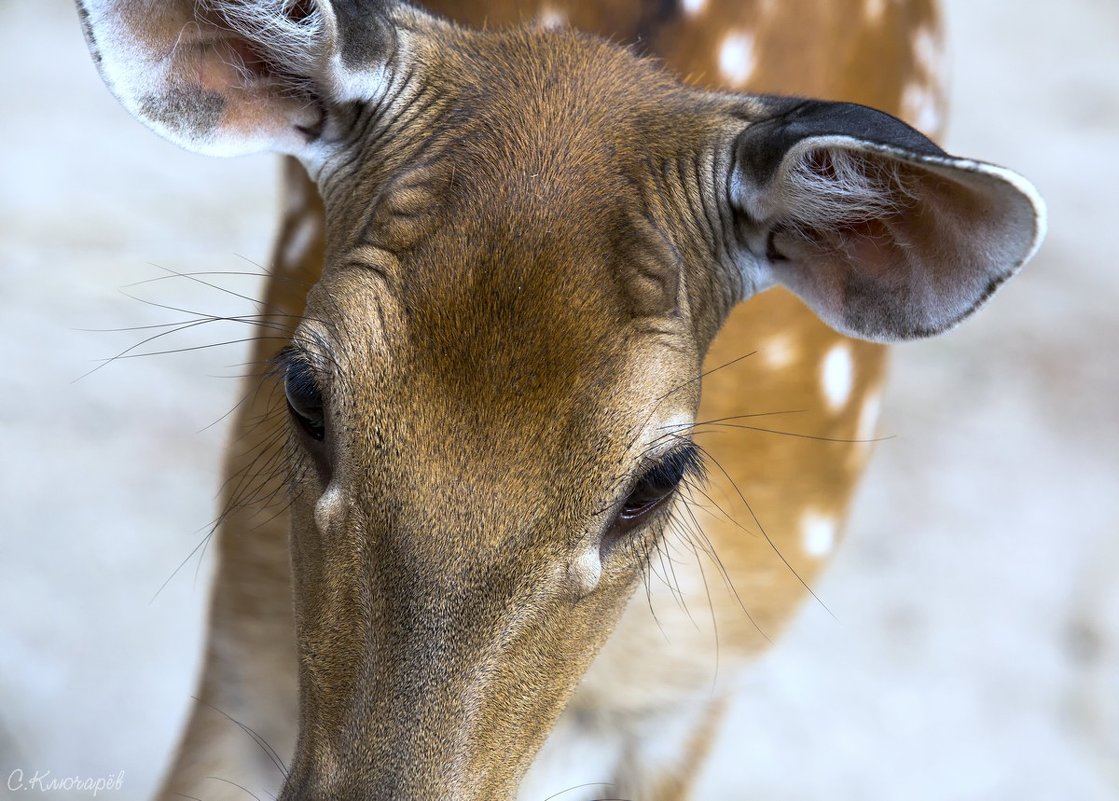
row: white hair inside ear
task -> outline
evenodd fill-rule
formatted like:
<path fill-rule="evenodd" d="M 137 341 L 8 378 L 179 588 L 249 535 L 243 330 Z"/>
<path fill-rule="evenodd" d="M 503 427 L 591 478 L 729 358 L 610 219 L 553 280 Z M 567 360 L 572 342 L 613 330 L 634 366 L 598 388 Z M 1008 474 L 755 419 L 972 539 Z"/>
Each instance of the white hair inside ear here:
<path fill-rule="evenodd" d="M 780 282 L 794 291 L 834 328 L 855 336 L 884 342 L 927 336 L 947 330 L 974 311 L 1035 252 L 1044 233 L 1045 208 L 1033 187 L 1021 177 L 995 165 L 955 158 L 937 151 L 920 153 L 844 135 L 805 136 L 790 143 L 766 180 L 752 180 L 749 174 L 737 175 L 733 194 L 752 242 L 765 242 L 765 253 L 756 252 L 742 264 L 749 283 L 762 287 Z"/>
<path fill-rule="evenodd" d="M 830 226 L 838 227 L 847 226 L 906 212 L 916 206 L 918 189 L 902 170 L 899 162 L 871 157 L 859 151 L 834 148 L 830 149 L 807 144 L 793 150 L 782 166 L 783 175 L 779 175 L 781 218 L 787 228 L 806 236 Z"/>
<path fill-rule="evenodd" d="M 259 66 L 267 65 L 269 72 L 282 80 L 305 82 L 317 76 L 328 53 L 328 44 L 336 38 L 336 23 L 329 4 L 310 0 L 201 0 L 200 6 L 211 18 L 220 19 L 233 38 L 251 45 L 260 61 Z M 257 77 L 251 67 L 245 76 L 250 80 Z"/>
<path fill-rule="evenodd" d="M 423 14 L 391 3 L 339 3 L 323 0 L 78 0 L 84 28 L 96 64 L 110 89 L 133 115 L 167 139 L 202 154 L 227 156 L 266 151 L 285 153 L 312 160 L 321 157 L 321 135 L 329 121 L 328 109 L 356 99 L 373 100 L 386 90 L 387 59 L 404 59 L 399 20 Z"/>

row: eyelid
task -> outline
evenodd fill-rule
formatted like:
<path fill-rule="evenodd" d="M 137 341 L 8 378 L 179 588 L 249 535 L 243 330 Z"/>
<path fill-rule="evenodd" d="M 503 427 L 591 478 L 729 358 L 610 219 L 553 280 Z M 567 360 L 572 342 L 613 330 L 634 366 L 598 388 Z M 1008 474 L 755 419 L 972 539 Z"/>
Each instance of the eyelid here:
<path fill-rule="evenodd" d="M 272 369 L 276 374 L 281 376 L 285 374 L 287 369 L 293 361 L 299 358 L 296 347 L 293 343 L 289 343 L 279 350 L 271 359 L 271 365 Z"/>
<path fill-rule="evenodd" d="M 675 445 L 658 458 L 643 466 L 639 471 L 630 492 L 636 491 L 644 484 L 677 484 L 690 477 L 703 481 L 706 477 L 701 450 L 692 440 L 685 440 Z"/>
<path fill-rule="evenodd" d="M 313 373 L 318 373 L 313 360 L 306 349 L 293 342 L 283 347 L 272 359 L 272 366 L 276 373 L 282 377 L 294 366 L 304 366 L 310 369 Z"/>
<path fill-rule="evenodd" d="M 291 368 L 298 367 L 306 369 L 320 392 L 325 393 L 329 383 L 327 379 L 330 372 L 327 368 L 328 360 L 321 354 L 325 349 L 322 343 L 316 347 L 309 347 L 297 341 L 293 341 L 284 347 L 272 357 L 271 368 L 274 374 L 283 380 Z"/>

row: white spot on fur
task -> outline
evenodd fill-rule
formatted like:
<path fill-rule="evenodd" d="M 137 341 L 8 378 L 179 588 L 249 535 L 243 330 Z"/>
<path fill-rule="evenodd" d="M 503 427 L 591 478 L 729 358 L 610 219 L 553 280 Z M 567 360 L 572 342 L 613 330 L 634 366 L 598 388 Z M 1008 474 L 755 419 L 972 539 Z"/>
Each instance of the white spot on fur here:
<path fill-rule="evenodd" d="M 837 523 L 834 518 L 815 511 L 806 511 L 801 519 L 801 526 L 802 546 L 806 554 L 815 558 L 822 558 L 827 556 L 831 553 L 835 546 L 837 531 Z"/>
<path fill-rule="evenodd" d="M 727 35 L 720 48 L 719 55 L 719 67 L 723 77 L 733 84 L 742 84 L 749 78 L 755 67 L 754 39 L 751 34 L 744 32 Z"/>
<path fill-rule="evenodd" d="M 313 515 L 315 524 L 320 534 L 326 534 L 342 510 L 343 502 L 342 493 L 338 485 L 331 483 L 315 504 Z"/>
<path fill-rule="evenodd" d="M 787 334 L 777 334 L 765 341 L 760 350 L 760 354 L 766 366 L 773 369 L 781 369 L 787 367 L 793 363 L 797 356 L 796 346 L 792 336 Z"/>
<path fill-rule="evenodd" d="M 298 182 L 293 185 L 285 183 L 285 193 L 283 199 L 283 216 L 288 218 L 304 214 L 312 199 L 307 190 L 304 182 Z"/>
<path fill-rule="evenodd" d="M 689 416 L 682 414 L 674 414 L 664 419 L 659 428 L 658 438 L 666 435 L 675 434 L 691 428 L 694 424 L 694 420 Z"/>
<path fill-rule="evenodd" d="M 545 6 L 539 14 L 539 24 L 542 28 L 549 29 L 554 29 L 562 27 L 567 24 L 567 17 L 565 13 L 559 10 Z"/>
<path fill-rule="evenodd" d="M 568 570 L 568 578 L 572 585 L 575 595 L 580 599 L 595 590 L 601 578 L 602 566 L 598 548 L 594 546 L 571 563 Z"/>
<path fill-rule="evenodd" d="M 839 411 L 846 405 L 850 397 L 854 382 L 854 368 L 853 359 L 849 345 L 845 343 L 839 343 L 831 348 L 824 359 L 821 370 L 821 380 L 824 396 L 831 411 Z"/>
<path fill-rule="evenodd" d="M 318 233 L 318 223 L 313 215 L 306 215 L 297 224 L 286 244 L 283 254 L 284 264 L 288 266 L 297 266 L 306 259 Z"/>
<path fill-rule="evenodd" d="M 650 458 L 655 459 L 673 449 L 679 442 L 682 436 L 686 436 L 695 425 L 694 416 L 681 413 L 675 413 L 662 418 L 650 419 L 639 436 L 639 440 L 645 443 L 644 448 L 646 455 Z"/>
<path fill-rule="evenodd" d="M 867 18 L 874 23 L 880 20 L 884 13 L 887 5 L 887 0 L 866 0 L 864 8 Z"/>
<path fill-rule="evenodd" d="M 690 15 L 695 15 L 700 13 L 704 8 L 706 4 L 706 0 L 682 0 L 682 7 L 685 12 Z"/>
<path fill-rule="evenodd" d="M 926 135 L 933 136 L 938 133 L 941 123 L 941 118 L 938 97 L 936 92 L 926 84 L 914 82 L 906 86 L 901 99 L 901 108 L 903 118 Z"/>
<path fill-rule="evenodd" d="M 876 435 L 882 404 L 882 397 L 880 391 L 874 391 L 865 398 L 860 411 L 857 425 L 856 438 L 866 443 Z"/>
<path fill-rule="evenodd" d="M 939 77 L 942 57 L 942 42 L 933 29 L 927 26 L 919 29 L 913 37 L 913 49 L 915 60 L 919 68 L 929 77 Z"/>
<path fill-rule="evenodd" d="M 362 99 L 377 103 L 388 95 L 391 88 L 402 79 L 398 79 L 388 73 L 383 65 L 378 65 L 356 70 L 348 68 L 340 54 L 335 54 L 331 60 L 331 73 L 333 89 L 339 99 Z M 402 59 L 409 45 L 407 32 L 401 31 L 397 36 L 397 42 L 401 49 Z M 406 102 L 406 97 L 402 92 L 397 102 Z"/>

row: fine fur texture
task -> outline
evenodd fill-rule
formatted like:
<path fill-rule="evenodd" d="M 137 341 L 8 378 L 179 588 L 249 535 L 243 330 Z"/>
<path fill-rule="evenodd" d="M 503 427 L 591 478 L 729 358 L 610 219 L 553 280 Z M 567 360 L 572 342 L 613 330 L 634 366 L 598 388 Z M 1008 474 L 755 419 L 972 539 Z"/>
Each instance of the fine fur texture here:
<path fill-rule="evenodd" d="M 265 74 L 287 84 L 289 90 L 302 93 L 308 91 L 317 79 L 328 51 L 328 41 L 333 25 L 320 4 L 311 0 L 201 0 L 201 10 L 208 18 L 218 19 L 231 37 L 244 44 L 238 49 L 244 63 L 237 65 L 246 80 L 257 80 Z"/>
<path fill-rule="evenodd" d="M 871 154 L 834 148 L 809 148 L 784 172 L 782 193 L 783 211 L 782 223 L 811 241 L 814 233 L 890 217 L 907 211 L 917 204 L 916 192 L 898 161 Z"/>
<path fill-rule="evenodd" d="M 274 726 L 292 753 L 280 799 L 511 801 L 565 709 L 629 719 L 675 707 L 698 711 L 673 740 L 679 766 L 629 740 L 613 769 L 620 793 L 667 801 L 682 799 L 716 713 L 698 700 L 710 696 L 709 650 L 676 641 L 664 651 L 659 619 L 629 599 L 667 557 L 680 545 L 713 552 L 755 604 L 712 602 L 702 565 L 674 593 L 681 602 L 708 604 L 726 670 L 745 661 L 786 621 L 818 567 L 809 551 L 779 548 L 740 493 L 760 535 L 719 527 L 718 515 L 685 503 L 706 429 L 695 423 L 707 347 L 744 292 L 746 270 L 767 271 L 839 329 L 886 338 L 938 330 L 968 310 L 1031 242 L 1030 205 L 1013 184 L 946 156 L 900 121 L 854 105 L 698 91 L 634 52 L 571 31 L 469 30 L 407 8 L 341 0 L 307 3 L 168 0 L 158 24 L 122 0 L 110 18 L 131 24 L 124 32 L 91 22 L 127 80 L 112 86 L 139 118 L 189 148 L 226 153 L 268 149 L 297 154 L 312 170 L 323 238 L 302 273 L 314 287 L 280 282 L 279 332 L 258 348 L 261 363 L 289 343 L 289 397 L 258 429 L 265 443 L 283 442 L 290 535 L 253 540 L 233 516 L 225 530 L 204 701 L 241 719 L 286 698 L 288 727 Z M 839 412 L 825 436 L 785 437 L 780 454 L 745 448 L 776 514 L 804 512 L 808 497 L 833 521 L 843 512 L 831 499 L 861 463 L 794 448 L 849 443 L 851 414 Z M 197 715 L 165 797 L 210 797 L 201 785 L 234 761 Z M 762 398 L 759 409 L 811 409 L 820 399 L 774 392 L 757 377 L 733 396 Z M 727 362 L 791 325 L 801 307 L 791 305 L 736 342 Z M 200 14 L 214 21 L 192 40 L 191 58 L 171 59 L 154 78 L 148 71 Z M 806 337 L 799 337 L 791 384 L 815 387 Z M 711 416 L 711 425 L 761 430 L 740 406 Z M 799 242 L 810 233 L 839 238 L 830 259 Z M 267 592 L 245 578 L 267 553 Z M 282 94 L 306 90 L 318 115 Z M 784 589 L 763 566 L 777 552 Z M 753 214 L 740 196 L 775 215 Z M 820 493 L 808 492 L 820 464 Z M 673 625 L 680 638 L 696 626 Z"/>

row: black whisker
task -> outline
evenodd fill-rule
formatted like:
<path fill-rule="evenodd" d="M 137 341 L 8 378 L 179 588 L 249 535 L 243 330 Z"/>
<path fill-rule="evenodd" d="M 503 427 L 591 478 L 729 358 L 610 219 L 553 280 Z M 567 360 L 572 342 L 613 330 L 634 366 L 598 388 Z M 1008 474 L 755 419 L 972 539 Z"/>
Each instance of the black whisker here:
<path fill-rule="evenodd" d="M 823 442 L 843 444 L 872 444 L 892 439 L 894 435 L 864 439 L 856 439 L 832 437 L 771 429 L 743 424 L 721 423 L 706 423 L 702 424 L 698 423 L 694 426 L 709 425 L 718 427 L 739 429 L 744 430 Z M 695 434 L 712 432 L 692 431 Z"/>
<path fill-rule="evenodd" d="M 665 399 L 686 386 L 701 381 L 706 377 L 717 371 L 733 365 L 757 353 L 757 349 L 703 372 L 676 385 L 654 400 L 648 414 L 640 425 L 634 429 L 634 435 L 630 442 L 631 447 L 661 404 Z"/>
<path fill-rule="evenodd" d="M 207 776 L 207 780 L 212 780 L 219 781 L 238 788 L 253 798 L 257 801 L 261 801 L 261 799 L 256 795 L 243 786 L 230 780 L 215 776 Z"/>
<path fill-rule="evenodd" d="M 722 466 L 709 452 L 705 452 L 707 458 L 711 460 L 732 485 L 738 497 L 746 507 L 751 517 L 769 546 L 801 584 L 824 610 L 835 619 L 835 615 L 830 609 L 795 569 L 777 546 L 762 524 L 758 516 L 736 483 Z"/>
<path fill-rule="evenodd" d="M 564 795 L 573 791 L 590 787 L 615 787 L 614 783 L 610 782 L 589 782 L 570 787 L 547 797 L 542 801 L 554 801 Z"/>
<path fill-rule="evenodd" d="M 287 778 L 287 767 L 282 758 L 263 736 L 247 725 L 236 719 L 220 708 L 196 696 L 191 696 L 194 701 L 216 712 L 238 727 L 257 744 L 280 773 Z"/>
<path fill-rule="evenodd" d="M 216 530 L 217 524 L 215 523 L 205 527 L 208 531 L 201 542 L 196 544 L 187 555 L 163 582 L 149 601 L 149 605 L 153 603 L 167 586 L 183 568 L 191 558 L 203 548 L 205 544 L 214 534 Z"/>
<path fill-rule="evenodd" d="M 279 340 L 286 341 L 288 337 L 278 336 L 265 336 L 261 337 L 254 337 L 242 338 L 194 346 L 187 346 L 180 348 L 119 355 L 102 360 L 102 366 L 115 361 L 154 356 L 175 354 L 209 349 L 237 344 L 250 343 L 266 340 Z"/>

